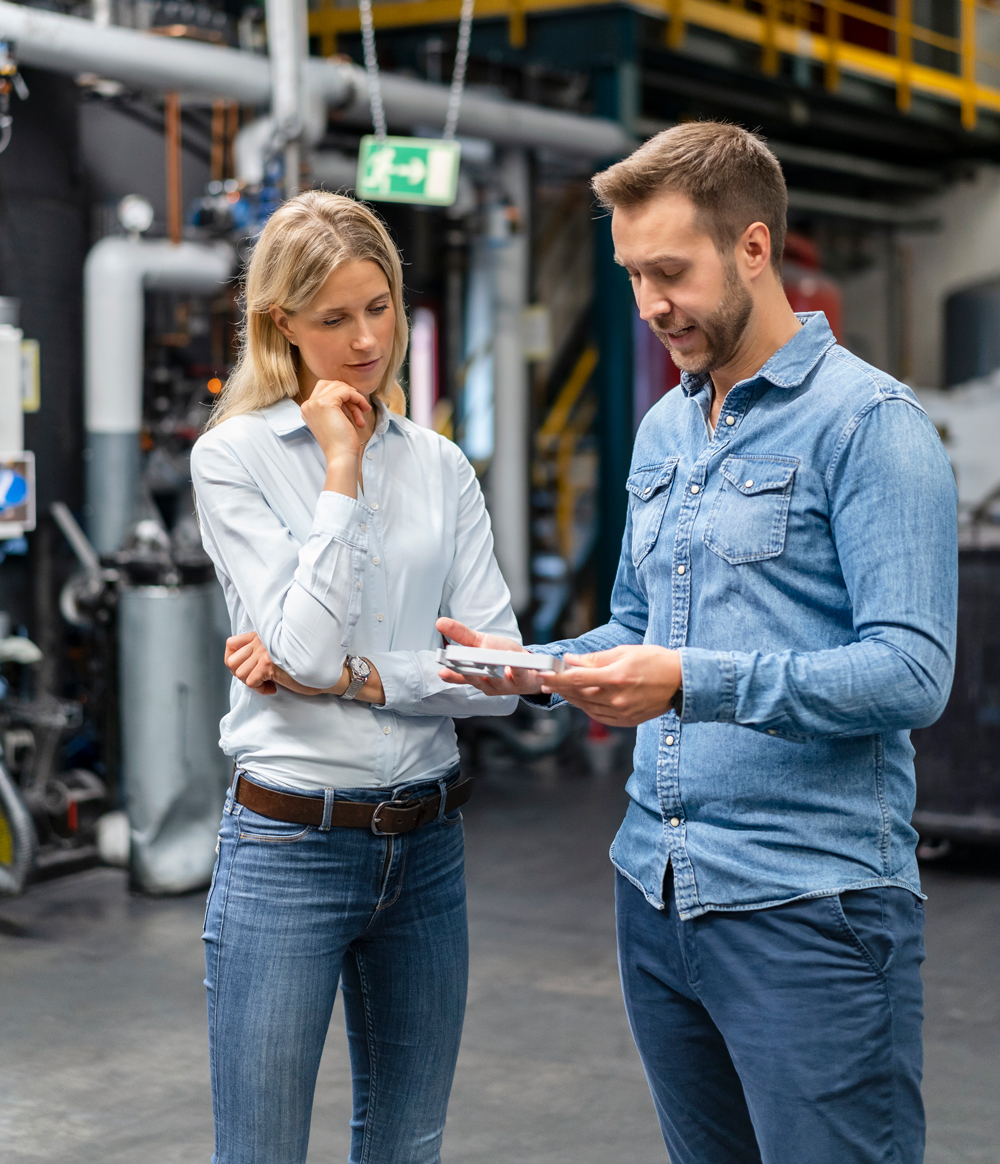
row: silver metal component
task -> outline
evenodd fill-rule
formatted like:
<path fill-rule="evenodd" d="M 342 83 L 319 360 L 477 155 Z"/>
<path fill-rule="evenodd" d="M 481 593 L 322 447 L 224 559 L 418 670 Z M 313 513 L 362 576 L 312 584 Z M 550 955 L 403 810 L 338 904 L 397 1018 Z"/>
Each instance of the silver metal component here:
<path fill-rule="evenodd" d="M 119 603 L 119 654 L 122 732 L 122 777 L 131 830 L 132 878 L 136 887 L 152 894 L 180 893 L 208 884 L 215 859 L 214 848 L 231 765 L 218 747 L 219 720 L 228 710 L 229 675 L 222 664 L 226 628 L 219 616 L 220 588 L 215 583 L 190 587 L 143 586 L 122 588 Z"/>
<path fill-rule="evenodd" d="M 353 700 L 364 685 L 371 674 L 372 667 L 368 660 L 360 656 L 354 655 L 348 655 L 346 661 L 352 677 L 347 689 L 343 693 L 341 698 L 347 700 Z"/>

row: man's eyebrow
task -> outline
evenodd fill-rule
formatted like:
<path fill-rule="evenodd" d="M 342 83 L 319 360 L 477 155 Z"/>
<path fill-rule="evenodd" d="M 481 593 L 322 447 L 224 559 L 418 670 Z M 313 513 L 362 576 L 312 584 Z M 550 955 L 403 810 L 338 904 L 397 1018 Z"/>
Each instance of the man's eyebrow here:
<path fill-rule="evenodd" d="M 675 255 L 667 254 L 661 254 L 643 260 L 645 266 L 685 265 L 687 260 Z M 622 267 L 627 265 L 616 252 L 613 257 L 615 263 Z"/>

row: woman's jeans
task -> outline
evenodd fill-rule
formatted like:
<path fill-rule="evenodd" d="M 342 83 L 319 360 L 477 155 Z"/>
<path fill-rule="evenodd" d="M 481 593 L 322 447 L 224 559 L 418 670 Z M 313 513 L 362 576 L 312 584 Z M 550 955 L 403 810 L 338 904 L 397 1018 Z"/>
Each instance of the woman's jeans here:
<path fill-rule="evenodd" d="M 233 801 L 230 790 L 220 832 L 219 855 L 208 898 L 205 927 L 210 1048 L 216 1140 L 213 1164 L 302 1164 L 306 1159 L 315 1082 L 338 985 L 342 983 L 353 1078 L 352 1164 L 438 1164 L 446 1112 L 459 1046 L 467 992 L 468 950 L 461 813 L 457 812 L 406 834 L 384 838 L 364 829 L 307 827 L 266 818 Z M 386 789 L 337 790 L 340 798 L 377 803 L 390 797 Z M 441 785 L 407 787 L 407 793 L 430 795 Z"/>

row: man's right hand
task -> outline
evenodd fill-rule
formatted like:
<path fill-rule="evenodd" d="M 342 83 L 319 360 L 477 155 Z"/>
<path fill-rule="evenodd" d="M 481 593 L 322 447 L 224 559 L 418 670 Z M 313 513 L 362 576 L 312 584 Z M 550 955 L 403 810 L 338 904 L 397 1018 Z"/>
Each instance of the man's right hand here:
<path fill-rule="evenodd" d="M 489 696 L 527 695 L 540 693 L 546 673 L 533 670 L 514 669 L 507 667 L 502 678 L 493 678 L 481 676 L 467 676 L 445 668 L 438 672 L 440 677 L 449 683 L 470 685 Z M 520 643 L 504 637 L 480 633 L 453 619 L 442 617 L 436 621 L 436 629 L 449 640 L 464 646 L 528 653 Z"/>

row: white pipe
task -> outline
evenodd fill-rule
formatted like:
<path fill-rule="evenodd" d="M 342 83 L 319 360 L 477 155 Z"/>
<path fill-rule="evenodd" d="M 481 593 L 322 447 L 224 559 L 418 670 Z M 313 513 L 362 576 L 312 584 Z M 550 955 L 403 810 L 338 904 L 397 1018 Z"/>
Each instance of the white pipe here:
<path fill-rule="evenodd" d="M 266 104 L 271 98 L 270 66 L 266 57 L 189 41 L 157 36 L 121 27 L 101 27 L 94 22 L 0 0 L 0 38 L 14 41 L 17 57 L 24 64 L 71 74 L 90 72 L 148 91 L 180 90 L 209 97 L 226 96 L 248 104 Z"/>
<path fill-rule="evenodd" d="M 298 138 L 301 133 L 303 101 L 301 59 L 308 54 L 304 52 L 302 42 L 306 19 L 303 0 L 266 0 L 266 17 L 269 57 L 271 64 L 272 92 L 272 116 L 289 138 L 284 148 L 285 173 L 284 180 L 286 197 L 293 197 L 299 190 L 300 151 Z"/>
<path fill-rule="evenodd" d="M 495 263 L 494 404 L 494 452 L 489 471 L 487 495 L 493 529 L 497 561 L 508 586 L 514 611 L 523 614 L 530 602 L 529 525 L 529 385 L 521 332 L 521 321 L 529 290 L 530 182 L 528 158 L 524 149 L 505 149 L 500 157 L 499 176 L 503 189 L 519 213 L 520 227 L 497 251 Z"/>
<path fill-rule="evenodd" d="M 142 417 L 144 337 L 144 290 L 212 292 L 228 280 L 234 261 L 229 245 L 130 239 L 115 236 L 102 239 L 88 253 L 84 270 L 84 408 L 87 439 L 87 502 L 88 532 L 99 554 L 117 550 L 131 522 L 139 475 L 139 435 Z"/>
<path fill-rule="evenodd" d="M 264 105 L 271 101 L 271 68 L 267 58 L 252 53 L 156 36 L 120 27 L 101 28 L 88 21 L 0 0 L 0 38 L 16 41 L 17 57 L 25 64 L 72 74 L 92 72 L 148 91 L 180 90 L 186 95 L 227 96 L 245 104 Z M 552 110 L 466 91 L 463 100 L 458 132 L 504 144 L 537 147 L 598 159 L 621 156 L 637 144 L 621 125 L 610 120 Z M 341 111 L 344 120 L 355 125 L 370 124 L 366 74 L 359 66 L 310 58 L 302 63 L 307 98 L 319 98 Z M 393 127 L 444 127 L 448 96 L 448 87 L 385 73 L 381 79 L 387 118 Z M 313 117 L 306 100 L 306 117 Z"/>

